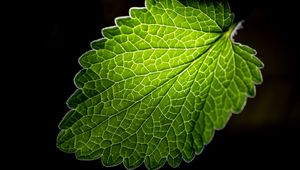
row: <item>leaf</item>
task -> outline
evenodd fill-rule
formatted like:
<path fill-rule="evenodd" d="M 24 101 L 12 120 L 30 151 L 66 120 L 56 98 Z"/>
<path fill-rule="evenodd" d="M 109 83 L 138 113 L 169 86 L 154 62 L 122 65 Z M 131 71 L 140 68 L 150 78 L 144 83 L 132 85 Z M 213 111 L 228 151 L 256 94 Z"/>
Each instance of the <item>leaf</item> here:
<path fill-rule="evenodd" d="M 102 29 L 102 33 L 104 37 L 91 43 L 92 49 L 83 55 L 79 61 L 83 68 L 76 76 L 74 81 L 78 88 L 67 102 L 70 110 L 63 119 L 59 126 L 61 130 L 57 139 L 57 146 L 63 151 L 76 154 L 77 158 L 81 160 L 90 160 L 101 159 L 104 166 L 115 166 L 123 162 L 124 166 L 131 169 L 137 168 L 144 162 L 147 169 L 157 169 L 163 166 L 166 160 L 171 167 L 178 167 L 183 160 L 187 162 L 192 161 L 196 154 L 200 154 L 204 146 L 210 142 L 216 129 L 222 129 L 227 122 L 232 112 L 236 113 L 241 111 L 245 105 L 247 96 L 253 97 L 255 93 L 255 84 L 263 82 L 260 70 L 263 66 L 262 62 L 255 57 L 256 51 L 247 46 L 233 42 L 231 36 L 236 24 L 233 24 L 233 16 L 227 1 L 187 0 L 146 0 L 146 8 L 130 8 L 130 17 L 122 17 L 115 19 L 116 26 Z"/>

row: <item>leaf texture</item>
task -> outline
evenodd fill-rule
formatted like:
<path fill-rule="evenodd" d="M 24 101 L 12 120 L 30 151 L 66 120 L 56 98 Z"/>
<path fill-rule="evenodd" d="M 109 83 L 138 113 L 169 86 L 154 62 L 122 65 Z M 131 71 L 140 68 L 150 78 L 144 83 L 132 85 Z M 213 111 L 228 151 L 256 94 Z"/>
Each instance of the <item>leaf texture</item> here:
<path fill-rule="evenodd" d="M 74 82 L 78 88 L 67 102 L 70 109 L 59 125 L 60 131 L 57 140 L 57 146 L 63 151 L 76 154 L 77 158 L 81 160 L 90 160 L 101 159 L 104 166 L 115 166 L 123 163 L 126 168 L 131 169 L 137 168 L 144 162 L 147 169 L 157 169 L 163 166 L 166 162 L 173 167 L 179 166 L 182 160 L 189 162 L 202 151 L 203 147 L 211 141 L 215 130 L 223 128 L 227 122 L 232 112 L 236 113 L 242 110 L 248 96 L 253 97 L 255 93 L 255 84 L 262 83 L 262 76 L 260 70 L 264 65 L 256 56 L 255 50 L 247 46 L 233 42 L 231 36 L 235 26 L 229 5 L 227 1 L 188 0 L 146 0 L 146 8 L 130 8 L 130 17 L 120 17 L 115 20 L 116 26 L 105 28 L 101 31 L 104 38 L 91 42 L 92 49 L 80 57 L 79 62 L 83 68 L 75 77 Z"/>

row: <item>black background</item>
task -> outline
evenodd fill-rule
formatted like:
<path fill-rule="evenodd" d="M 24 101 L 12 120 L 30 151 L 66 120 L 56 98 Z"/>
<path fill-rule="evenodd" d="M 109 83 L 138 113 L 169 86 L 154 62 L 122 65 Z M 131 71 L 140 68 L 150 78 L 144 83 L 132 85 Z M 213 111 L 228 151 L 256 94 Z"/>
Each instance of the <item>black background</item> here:
<path fill-rule="evenodd" d="M 17 16 L 8 21 L 14 25 L 11 29 L 18 36 L 11 46 L 15 49 L 9 52 L 18 54 L 18 58 L 11 58 L 20 70 L 12 78 L 18 80 L 15 88 L 21 92 L 16 102 L 16 96 L 11 97 L 14 102 L 22 103 L 9 108 L 18 112 L 19 117 L 10 120 L 15 120 L 13 131 L 8 138 L 13 149 L 9 153 L 8 160 L 15 160 L 11 165 L 44 168 L 93 169 L 105 169 L 99 160 L 93 161 L 78 161 L 73 154 L 67 154 L 56 148 L 56 137 L 59 131 L 58 124 L 68 109 L 65 102 L 75 89 L 72 79 L 81 68 L 77 61 L 79 56 L 90 49 L 89 44 L 92 40 L 101 38 L 101 28 L 114 25 L 114 18 L 118 16 L 127 16 L 129 7 L 145 5 L 143 0 L 86 0 L 84 1 L 48 1 L 19 3 L 15 13 Z M 244 29 L 240 30 L 235 40 L 257 49 L 258 57 L 265 63 L 265 67 L 262 71 L 264 78 L 264 84 L 257 86 L 257 96 L 253 99 L 249 99 L 243 112 L 239 115 L 233 115 L 226 127 L 221 131 L 216 131 L 214 138 L 210 144 L 206 146 L 203 152 L 190 163 L 182 162 L 179 169 L 190 169 L 194 168 L 205 169 L 221 167 L 225 168 L 245 168 L 276 167 L 280 165 L 291 168 L 299 165 L 299 131 L 300 118 L 299 83 L 298 40 L 299 22 L 297 5 L 290 1 L 243 1 L 233 0 L 229 2 L 236 17 L 236 21 L 245 20 Z M 124 169 L 123 165 L 110 169 Z M 170 165 L 165 165 L 162 169 L 168 169 Z"/>

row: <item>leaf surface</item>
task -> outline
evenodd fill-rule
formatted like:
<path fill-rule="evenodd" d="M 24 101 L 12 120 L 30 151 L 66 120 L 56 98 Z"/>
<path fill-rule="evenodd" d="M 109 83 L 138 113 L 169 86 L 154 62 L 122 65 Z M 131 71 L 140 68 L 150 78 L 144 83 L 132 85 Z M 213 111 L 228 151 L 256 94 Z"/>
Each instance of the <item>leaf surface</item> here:
<path fill-rule="evenodd" d="M 57 147 L 66 152 L 75 153 L 77 158 L 83 160 L 90 160 L 101 159 L 104 166 L 115 166 L 123 162 L 124 166 L 131 169 L 138 167 L 144 162 L 148 169 L 158 169 L 167 161 L 170 166 L 175 167 L 179 166 L 182 160 L 189 162 L 202 151 L 203 147 L 211 141 L 215 129 L 220 129 L 224 127 L 232 112 L 240 112 L 245 105 L 247 96 L 255 96 L 255 84 L 263 82 L 260 70 L 263 66 L 262 62 L 255 57 L 256 52 L 249 47 L 232 41 L 231 36 L 235 26 L 229 5 L 227 1 L 183 0 L 146 0 L 146 8 L 130 8 L 130 17 L 120 17 L 115 20 L 116 26 L 102 29 L 103 38 L 91 43 L 92 49 L 80 57 L 79 61 L 83 69 L 76 75 L 74 82 L 78 88 L 67 102 L 70 109 L 59 125 L 60 131 L 57 140 Z"/>

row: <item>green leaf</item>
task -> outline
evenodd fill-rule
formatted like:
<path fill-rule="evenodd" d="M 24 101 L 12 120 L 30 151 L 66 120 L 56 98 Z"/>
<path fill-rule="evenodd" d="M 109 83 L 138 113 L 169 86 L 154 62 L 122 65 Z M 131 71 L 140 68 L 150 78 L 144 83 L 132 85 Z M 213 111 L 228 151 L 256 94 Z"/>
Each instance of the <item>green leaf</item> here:
<path fill-rule="evenodd" d="M 157 169 L 163 166 L 166 160 L 171 167 L 178 167 L 182 160 L 189 162 L 198 154 L 200 154 L 204 146 L 210 142 L 216 129 L 222 129 L 227 122 L 232 112 L 236 113 L 242 110 L 248 96 L 253 97 L 255 93 L 255 84 L 263 82 L 260 70 L 263 66 L 262 62 L 255 57 L 256 51 L 247 46 L 233 42 L 231 36 L 234 32 L 233 16 L 227 1 L 187 0 L 146 0 L 146 8 L 130 8 L 130 17 L 120 17 L 115 20 L 116 26 L 102 29 L 102 33 L 104 37 L 91 43 L 92 49 L 83 55 L 79 61 L 83 68 L 76 76 L 74 80 L 78 88 L 67 102 L 70 110 L 63 119 L 59 126 L 61 130 L 57 139 L 57 145 L 62 151 L 74 153 L 79 160 L 90 160 L 101 159 L 104 166 L 116 166 L 122 162 L 126 168 L 135 169 L 144 162 L 147 169 Z"/>

